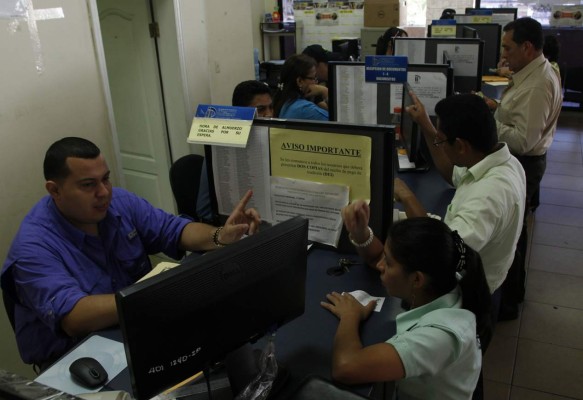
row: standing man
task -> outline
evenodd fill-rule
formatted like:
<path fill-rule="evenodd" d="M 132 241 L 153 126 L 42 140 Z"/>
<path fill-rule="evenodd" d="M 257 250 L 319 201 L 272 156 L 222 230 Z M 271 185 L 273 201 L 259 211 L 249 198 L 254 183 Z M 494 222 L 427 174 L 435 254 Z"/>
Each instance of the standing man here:
<path fill-rule="evenodd" d="M 503 320 L 518 318 L 518 304 L 524 299 L 525 270 L 524 264 L 527 248 L 527 233 L 526 214 L 537 207 L 540 183 L 546 168 L 546 153 L 552 142 L 562 104 L 561 85 L 556 72 L 549 61 L 543 56 L 543 32 L 540 22 L 525 16 L 509 23 L 503 28 L 504 34 L 502 40 L 502 56 L 513 73 L 510 79 L 509 85 L 496 109 L 495 116 L 499 139 L 507 143 L 510 150 L 517 158 L 524 168 L 527 180 L 525 217 L 522 232 L 518 244 L 515 260 L 504 284 L 499 318 Z"/>
<path fill-rule="evenodd" d="M 44 161 L 45 188 L 49 194 L 42 198 L 25 217 L 13 241 L 0 275 L 2 289 L 12 302 L 17 343 L 23 361 L 44 369 L 88 334 L 117 324 L 118 318 L 114 293 L 135 282 L 152 269 L 148 255 L 162 252 L 175 259 L 181 258 L 187 250 L 211 250 L 237 241 L 246 233 L 253 234 L 259 226 L 259 216 L 254 209 L 245 209 L 253 193 L 249 190 L 222 227 L 215 227 L 174 216 L 154 207 L 143 199 L 123 189 L 112 187 L 109 168 L 98 147 L 86 139 L 75 137 L 66 137 L 52 144 L 47 151 Z"/>

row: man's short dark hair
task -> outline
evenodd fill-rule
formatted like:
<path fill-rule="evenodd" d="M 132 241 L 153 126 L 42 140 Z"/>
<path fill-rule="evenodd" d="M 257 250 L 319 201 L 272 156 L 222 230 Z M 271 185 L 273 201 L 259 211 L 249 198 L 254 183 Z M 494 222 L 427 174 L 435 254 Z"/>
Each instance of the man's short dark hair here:
<path fill-rule="evenodd" d="M 65 179 L 71 173 L 66 163 L 66 159 L 70 157 L 86 159 L 92 159 L 96 158 L 101 154 L 100 150 L 95 144 L 88 140 L 77 137 L 66 137 L 57 141 L 50 146 L 45 155 L 43 166 L 45 181 Z"/>
<path fill-rule="evenodd" d="M 503 30 L 504 32 L 513 31 L 513 41 L 518 44 L 522 44 L 527 41 L 533 44 L 534 48 L 537 50 L 541 50 L 543 46 L 544 40 L 542 27 L 540 23 L 534 19 L 529 17 L 523 17 L 510 22 L 504 26 Z"/>
<path fill-rule="evenodd" d="M 473 94 L 461 94 L 448 97 L 439 101 L 436 105 L 435 111 L 439 119 L 439 128 L 445 135 L 449 143 L 453 143 L 456 138 L 467 140 L 474 150 L 487 154 L 492 151 L 498 142 L 496 123 L 492 114 L 483 98 Z"/>
<path fill-rule="evenodd" d="M 247 81 L 244 81 L 240 83 L 235 87 L 232 98 L 232 105 L 235 106 L 246 107 L 250 105 L 256 95 L 268 94 L 271 95 L 270 89 L 268 85 L 262 82 L 255 80 L 251 80 Z"/>

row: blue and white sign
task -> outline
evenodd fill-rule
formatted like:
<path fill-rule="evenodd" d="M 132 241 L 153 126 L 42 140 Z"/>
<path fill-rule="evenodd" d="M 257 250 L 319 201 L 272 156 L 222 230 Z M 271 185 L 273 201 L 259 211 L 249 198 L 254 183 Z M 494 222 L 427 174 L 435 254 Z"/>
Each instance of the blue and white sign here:
<path fill-rule="evenodd" d="M 197 108 L 193 121 L 187 142 L 191 143 L 235 147 L 246 147 L 250 130 L 256 113 L 256 109 L 252 107 L 239 107 L 201 104 Z"/>
<path fill-rule="evenodd" d="M 252 107 L 238 107 L 232 106 L 212 105 L 200 104 L 197 108 L 195 117 L 200 118 L 230 119 L 243 120 L 253 120 L 254 118 L 256 109 Z"/>
<path fill-rule="evenodd" d="M 408 58 L 405 56 L 365 56 L 365 82 L 382 83 L 403 83 L 407 81 L 407 74 Z"/>

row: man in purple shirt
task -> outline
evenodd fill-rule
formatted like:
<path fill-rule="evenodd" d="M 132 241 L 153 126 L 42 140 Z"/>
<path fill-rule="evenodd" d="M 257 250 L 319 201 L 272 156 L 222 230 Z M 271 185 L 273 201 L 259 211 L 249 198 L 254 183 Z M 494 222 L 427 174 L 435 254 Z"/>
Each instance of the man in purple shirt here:
<path fill-rule="evenodd" d="M 154 207 L 136 195 L 119 188 L 112 188 L 109 168 L 98 147 L 83 138 L 68 137 L 55 142 L 47 151 L 44 162 L 45 186 L 49 194 L 40 200 L 24 219 L 10 249 L 0 276 L 2 289 L 14 303 L 14 318 L 16 338 L 22 359 L 43 369 L 67 351 L 77 342 L 89 333 L 115 325 L 118 321 L 114 293 L 136 281 L 152 269 L 148 255 L 162 252 L 176 259 L 181 258 L 186 250 L 210 250 L 239 240 L 245 233 L 254 234 L 261 220 L 256 210 L 244 208 L 253 194 L 249 190 L 222 227 L 215 227 L 174 216 Z"/>

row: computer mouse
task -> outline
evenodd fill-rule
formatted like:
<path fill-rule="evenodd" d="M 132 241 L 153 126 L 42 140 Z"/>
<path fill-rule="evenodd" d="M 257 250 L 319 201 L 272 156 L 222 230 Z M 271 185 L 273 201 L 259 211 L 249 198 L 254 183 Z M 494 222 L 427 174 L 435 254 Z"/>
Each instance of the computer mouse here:
<path fill-rule="evenodd" d="M 93 358 L 88 357 L 84 357 L 76 360 L 70 365 L 69 369 L 72 379 L 81 386 L 91 389 L 97 388 L 98 387 L 106 382 L 108 378 L 107 372 L 99 362 Z"/>

